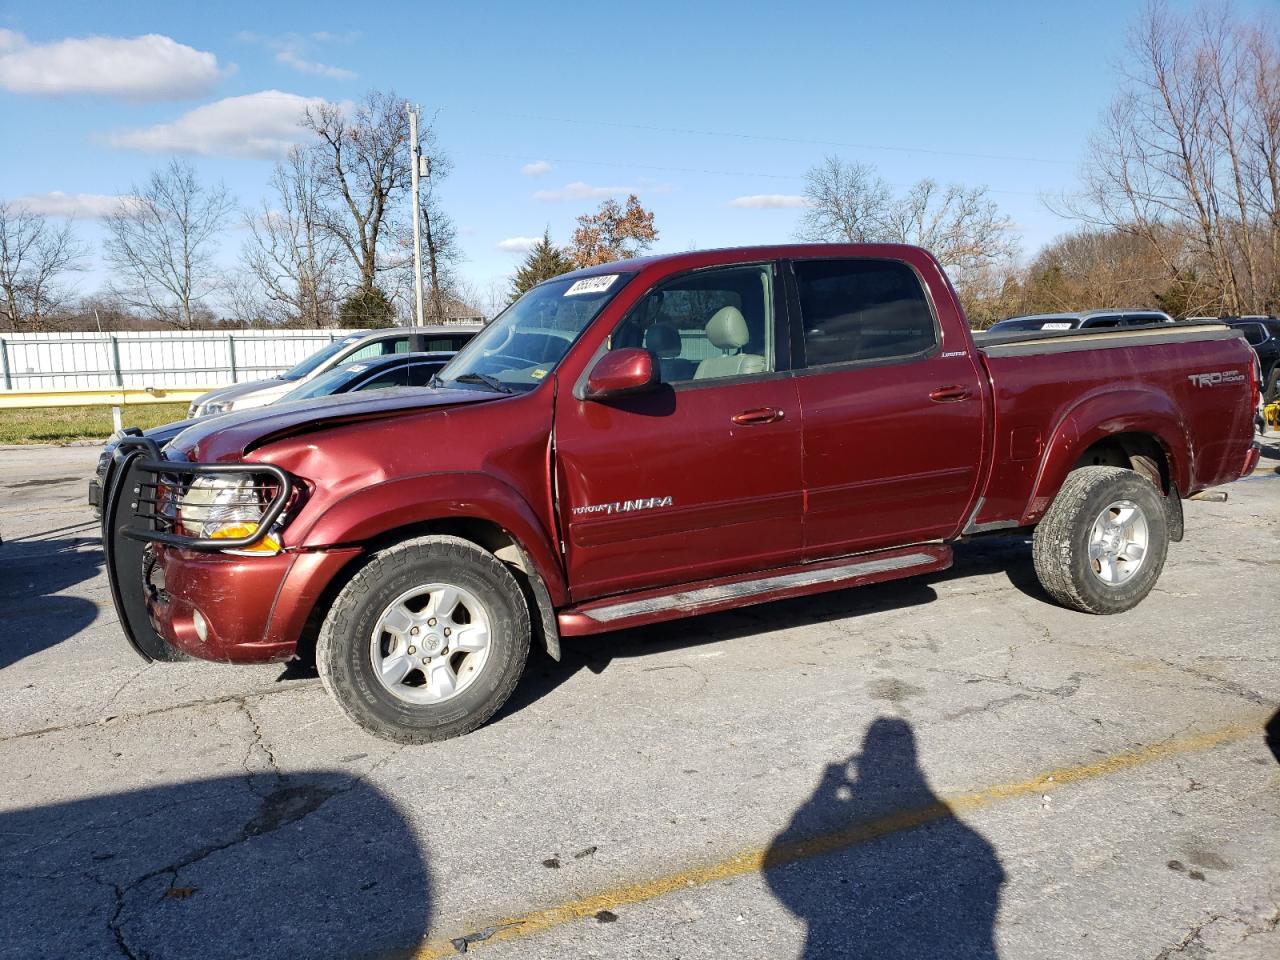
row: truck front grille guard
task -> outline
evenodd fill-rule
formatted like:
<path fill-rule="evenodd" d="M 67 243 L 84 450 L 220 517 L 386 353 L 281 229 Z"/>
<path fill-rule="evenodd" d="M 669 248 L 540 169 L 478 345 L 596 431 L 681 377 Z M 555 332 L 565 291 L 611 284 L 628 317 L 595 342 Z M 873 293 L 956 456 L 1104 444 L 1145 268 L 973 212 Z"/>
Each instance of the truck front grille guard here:
<path fill-rule="evenodd" d="M 134 526 L 121 527 L 120 533 L 132 539 L 197 550 L 214 550 L 243 549 L 257 543 L 267 535 L 288 505 L 294 490 L 293 482 L 286 472 L 271 464 L 198 464 L 164 458 L 155 441 L 145 437 L 126 437 L 120 441 L 115 453 L 115 475 L 122 480 L 131 459 L 141 475 L 130 489 L 120 491 L 119 496 L 128 498 L 129 508 L 137 519 L 145 521 L 145 530 Z M 178 533 L 176 527 L 176 510 L 169 512 L 195 479 L 202 476 L 239 477 L 254 481 L 247 489 L 258 495 L 270 493 L 252 535 L 236 538 L 196 537 Z M 173 491 L 172 498 L 161 495 L 164 488 Z"/>

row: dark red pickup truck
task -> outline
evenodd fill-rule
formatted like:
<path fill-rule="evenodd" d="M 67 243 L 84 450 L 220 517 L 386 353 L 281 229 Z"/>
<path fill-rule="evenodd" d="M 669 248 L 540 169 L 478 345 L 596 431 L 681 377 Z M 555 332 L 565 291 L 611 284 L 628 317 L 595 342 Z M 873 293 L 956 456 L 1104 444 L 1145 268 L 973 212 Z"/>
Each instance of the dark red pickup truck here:
<path fill-rule="evenodd" d="M 145 439 L 123 441 L 103 521 L 113 594 L 130 643 L 147 658 L 251 662 L 314 654 L 325 685 L 351 717 L 377 735 L 411 743 L 462 734 L 485 722 L 514 690 L 534 641 L 558 658 L 561 638 L 940 570 L 951 564 L 951 541 L 994 531 L 1034 530 L 1034 565 L 1047 592 L 1066 606 L 1097 614 L 1128 610 L 1149 593 L 1182 526 L 1181 498 L 1249 473 L 1258 459 L 1251 426 L 1258 393 L 1253 355 L 1240 333 L 1218 324 L 973 336 L 940 264 L 922 249 L 891 245 L 815 245 L 705 251 L 609 264 L 550 280 L 529 291 L 459 353 L 431 388 L 275 406 L 196 423 L 161 450 Z"/>

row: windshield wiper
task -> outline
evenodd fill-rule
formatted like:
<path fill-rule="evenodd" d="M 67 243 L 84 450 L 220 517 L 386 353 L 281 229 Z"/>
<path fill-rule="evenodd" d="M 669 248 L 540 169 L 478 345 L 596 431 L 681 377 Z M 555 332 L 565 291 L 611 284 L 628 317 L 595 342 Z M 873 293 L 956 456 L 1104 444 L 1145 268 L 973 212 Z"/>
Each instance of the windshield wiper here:
<path fill-rule="evenodd" d="M 498 392 L 509 394 L 514 392 L 510 387 L 490 375 L 476 372 L 462 374 L 453 378 L 454 382 L 465 383 L 481 383 Z"/>

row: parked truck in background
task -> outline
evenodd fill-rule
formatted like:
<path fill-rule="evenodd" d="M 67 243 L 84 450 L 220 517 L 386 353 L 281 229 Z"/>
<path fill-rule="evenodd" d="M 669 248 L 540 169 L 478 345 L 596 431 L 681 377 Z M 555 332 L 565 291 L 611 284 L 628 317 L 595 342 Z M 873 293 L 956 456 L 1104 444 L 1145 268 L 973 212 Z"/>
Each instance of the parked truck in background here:
<path fill-rule="evenodd" d="M 112 591 L 128 640 L 147 658 L 253 662 L 314 655 L 325 686 L 354 720 L 381 737 L 414 743 L 463 734 L 489 719 L 516 687 L 532 642 L 559 657 L 560 639 L 945 569 L 955 540 L 996 532 L 1029 532 L 1039 581 L 1058 603 L 1096 615 L 1129 611 L 1149 593 L 1183 528 L 1181 498 L 1248 474 L 1258 459 L 1251 423 L 1258 392 L 1253 354 L 1239 332 L 1218 324 L 973 335 L 939 262 L 922 249 L 896 245 L 805 245 L 703 251 L 608 264 L 552 279 L 530 290 L 461 351 L 428 392 L 328 402 L 321 411 L 262 409 L 195 423 L 162 450 L 142 438 L 122 441 L 103 520 Z"/>

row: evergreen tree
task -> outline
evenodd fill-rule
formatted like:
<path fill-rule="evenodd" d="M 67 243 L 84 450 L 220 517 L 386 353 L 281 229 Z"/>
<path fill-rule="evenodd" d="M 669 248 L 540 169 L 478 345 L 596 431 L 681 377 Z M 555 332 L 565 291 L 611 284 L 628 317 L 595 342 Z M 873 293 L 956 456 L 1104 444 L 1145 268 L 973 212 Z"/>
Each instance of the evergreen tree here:
<path fill-rule="evenodd" d="M 343 301 L 339 309 L 339 324 L 346 328 L 373 328 L 390 327 L 395 325 L 395 310 L 387 296 L 379 287 L 375 286 L 358 290 Z"/>
<path fill-rule="evenodd" d="M 539 283 L 573 270 L 574 265 L 561 248 L 551 243 L 548 228 L 539 243 L 531 249 L 523 263 L 514 276 L 512 284 L 511 299 L 514 300 Z"/>

